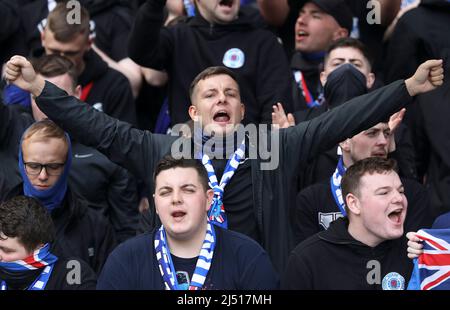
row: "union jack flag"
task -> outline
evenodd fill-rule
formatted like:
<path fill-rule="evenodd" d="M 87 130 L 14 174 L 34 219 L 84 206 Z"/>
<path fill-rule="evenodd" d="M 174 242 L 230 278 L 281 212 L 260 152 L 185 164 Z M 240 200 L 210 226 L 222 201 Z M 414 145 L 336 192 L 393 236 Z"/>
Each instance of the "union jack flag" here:
<path fill-rule="evenodd" d="M 409 284 L 408 289 L 415 290 L 450 290 L 450 229 L 424 229 L 417 232 L 417 237 L 423 240 L 423 248 L 424 252 L 415 260 L 413 273 Z"/>

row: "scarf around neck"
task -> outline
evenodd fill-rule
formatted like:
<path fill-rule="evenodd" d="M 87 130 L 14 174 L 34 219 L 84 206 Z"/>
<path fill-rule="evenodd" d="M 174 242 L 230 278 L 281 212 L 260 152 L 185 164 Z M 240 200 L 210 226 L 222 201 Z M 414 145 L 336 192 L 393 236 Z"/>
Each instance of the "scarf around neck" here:
<path fill-rule="evenodd" d="M 154 245 L 157 261 L 158 259 L 159 268 L 164 284 L 166 290 L 181 290 L 182 288 L 178 284 L 176 277 L 176 271 L 174 266 L 166 239 L 166 234 L 163 224 L 155 234 Z M 212 261 L 216 240 L 214 225 L 211 225 L 208 221 L 207 229 L 204 241 L 198 257 L 196 266 L 191 280 L 189 285 L 188 290 L 198 290 L 202 289 L 209 271 Z"/>
<path fill-rule="evenodd" d="M 22 139 L 19 148 L 19 170 L 23 180 L 23 188 L 25 196 L 33 197 L 39 200 L 46 208 L 50 212 L 59 207 L 60 207 L 63 200 L 67 191 L 68 178 L 72 160 L 71 143 L 70 139 L 68 134 L 66 132 L 66 139 L 68 143 L 68 148 L 67 157 L 64 168 L 63 173 L 59 177 L 58 181 L 50 188 L 45 190 L 39 190 L 34 187 L 31 182 L 25 170 L 24 162 L 22 152 Z"/>
<path fill-rule="evenodd" d="M 4 273 L 13 275 L 15 274 L 19 275 L 20 274 L 25 275 L 28 271 L 43 270 L 33 283 L 28 289 L 31 290 L 44 290 L 49 279 L 54 266 L 58 258 L 50 252 L 50 244 L 48 243 L 42 247 L 34 251 L 33 254 L 22 260 L 18 260 L 11 262 L 0 262 L 0 269 L 7 271 Z M 0 281 L 0 290 L 7 290 L 6 279 L 1 279 L 4 281 Z"/>

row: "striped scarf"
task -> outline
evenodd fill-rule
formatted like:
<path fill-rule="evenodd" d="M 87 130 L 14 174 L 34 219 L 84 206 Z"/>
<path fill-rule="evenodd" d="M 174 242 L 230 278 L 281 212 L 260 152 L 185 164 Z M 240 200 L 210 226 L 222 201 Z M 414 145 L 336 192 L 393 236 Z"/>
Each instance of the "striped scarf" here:
<path fill-rule="evenodd" d="M 216 238 L 213 224 L 212 226 L 208 221 L 206 234 L 197 262 L 188 290 L 200 290 L 204 284 L 209 270 L 210 268 L 214 252 Z M 181 289 L 176 280 L 176 272 L 171 258 L 170 251 L 166 242 L 166 234 L 163 225 L 161 226 L 155 235 L 154 245 L 161 275 L 162 275 L 166 290 L 179 290 Z"/>
<path fill-rule="evenodd" d="M 207 154 L 201 154 L 202 163 L 207 171 L 210 185 L 214 192 L 214 196 L 210 207 L 208 211 L 208 219 L 214 224 L 226 229 L 228 228 L 228 224 L 223 203 L 223 196 L 225 187 L 233 176 L 239 165 L 241 160 L 245 155 L 245 138 L 242 142 L 233 155 L 228 161 L 219 184 L 213 167 L 210 159 Z"/>
<path fill-rule="evenodd" d="M 11 262 L 0 262 L 0 267 L 10 272 L 19 272 L 29 270 L 44 269 L 40 275 L 36 280 L 29 288 L 29 290 L 43 290 L 45 287 L 51 274 L 53 268 L 58 258 L 50 252 L 50 245 L 51 244 L 47 243 L 28 257 L 24 259 Z M 0 290 L 7 290 L 6 284 L 3 280 L 0 285 Z"/>
<path fill-rule="evenodd" d="M 332 194 L 336 203 L 339 208 L 340 212 L 345 216 L 347 216 L 345 209 L 345 205 L 344 200 L 342 196 L 342 192 L 341 185 L 342 178 L 345 173 L 346 169 L 343 164 L 343 160 L 341 155 L 340 157 L 335 171 L 333 174 L 330 179 L 330 185 Z"/>

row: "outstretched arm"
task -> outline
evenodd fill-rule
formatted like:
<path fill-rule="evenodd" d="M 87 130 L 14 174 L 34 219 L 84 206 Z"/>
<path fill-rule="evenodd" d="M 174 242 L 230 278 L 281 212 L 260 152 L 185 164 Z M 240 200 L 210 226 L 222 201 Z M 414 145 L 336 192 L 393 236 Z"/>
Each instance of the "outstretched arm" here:
<path fill-rule="evenodd" d="M 36 74 L 31 64 L 25 57 L 15 56 L 7 63 L 6 78 L 19 87 L 32 93 L 36 98 L 37 105 L 48 117 L 81 143 L 95 148 L 102 152 L 112 161 L 126 168 L 137 177 L 147 182 L 151 182 L 151 173 L 154 162 L 160 159 L 161 155 L 170 151 L 171 142 L 176 139 L 165 135 L 154 135 L 149 132 L 136 129 L 126 122 L 122 122 L 96 110 L 72 96 L 68 96 L 65 92 Z"/>
<path fill-rule="evenodd" d="M 428 92 L 435 89 L 443 84 L 444 77 L 443 62 L 442 60 L 428 60 L 419 66 L 413 76 L 405 80 L 405 84 L 407 89 L 410 96 L 415 96 L 419 94 Z"/>
<path fill-rule="evenodd" d="M 286 155 L 290 164 L 296 164 L 300 162 L 306 162 L 318 154 L 336 145 L 340 142 L 376 124 L 404 107 L 411 97 L 434 89 L 443 84 L 443 75 L 442 60 L 429 60 L 421 65 L 412 77 L 403 82 L 398 81 L 365 95 L 357 97 L 307 122 L 303 122 L 282 131 L 281 140 L 287 148 Z"/>

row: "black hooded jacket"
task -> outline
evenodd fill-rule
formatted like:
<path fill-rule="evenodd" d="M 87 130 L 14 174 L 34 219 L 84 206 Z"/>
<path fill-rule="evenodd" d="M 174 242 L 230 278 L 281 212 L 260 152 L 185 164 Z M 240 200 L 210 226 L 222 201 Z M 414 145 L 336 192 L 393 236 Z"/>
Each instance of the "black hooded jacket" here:
<path fill-rule="evenodd" d="M 129 50 L 130 57 L 140 65 L 158 70 L 166 70 L 169 75 L 169 103 L 172 125 L 189 121 L 188 108 L 191 103 L 189 97 L 189 87 L 195 76 L 208 67 L 213 66 L 224 66 L 224 57 L 227 52 L 231 55 L 231 49 L 239 49 L 242 53 L 240 58 L 244 64 L 239 67 L 239 62 L 235 61 L 236 69 L 231 69 L 238 75 L 242 101 L 246 108 L 244 123 L 271 123 L 272 105 L 282 101 L 287 111 L 292 111 L 292 97 L 290 91 L 290 75 L 287 59 L 281 46 L 274 35 L 268 31 L 255 26 L 253 14 L 249 16 L 241 10 L 239 18 L 227 24 L 211 24 L 207 21 L 197 12 L 196 16 L 169 28 L 162 28 L 163 18 L 163 7 L 166 1 L 160 0 L 148 0 L 139 10 L 130 39 Z M 234 55 L 239 58 L 237 50 Z"/>
<path fill-rule="evenodd" d="M 402 277 L 393 278 L 399 280 L 395 284 L 403 283 L 403 290 L 407 287 L 413 264 L 407 256 L 407 241 L 406 237 L 385 241 L 374 247 L 370 247 L 354 239 L 348 232 L 348 219 L 340 218 L 331 224 L 329 229 L 314 235 L 297 246 L 290 255 L 287 267 L 281 281 L 281 289 L 310 290 L 376 290 L 385 289 L 389 282 L 389 275 L 396 273 Z"/>
<path fill-rule="evenodd" d="M 93 85 L 86 99 L 86 103 L 107 114 L 131 124 L 136 124 L 136 110 L 129 82 L 127 78 L 121 73 L 109 67 L 106 62 L 102 60 L 98 54 L 91 50 L 85 54 L 85 69 L 78 78 L 78 83 L 83 87 L 92 82 Z"/>
<path fill-rule="evenodd" d="M 330 183 L 331 174 L 326 181 L 315 184 L 308 187 L 298 193 L 295 209 L 291 218 L 295 243 L 297 244 L 301 242 L 315 234 L 328 228 L 331 222 L 342 216 L 332 193 Z M 407 214 L 405 219 L 404 230 L 407 232 L 412 231 L 416 231 L 422 228 L 430 227 L 432 220 L 430 214 L 430 198 L 428 193 L 424 186 L 413 180 L 401 178 L 408 204 Z"/>
<path fill-rule="evenodd" d="M 450 23 L 450 2 L 445 0 L 422 0 L 418 7 L 407 12 L 400 18 L 391 37 L 385 59 L 385 74 L 386 82 L 390 82 L 401 78 L 405 78 L 411 76 L 420 64 L 429 59 L 443 59 L 447 75 L 450 67 L 450 37 L 447 30 Z"/>

